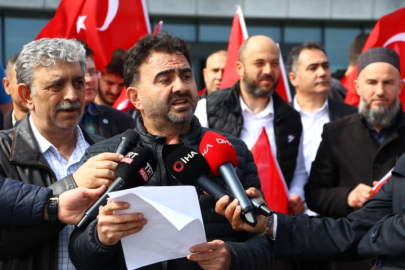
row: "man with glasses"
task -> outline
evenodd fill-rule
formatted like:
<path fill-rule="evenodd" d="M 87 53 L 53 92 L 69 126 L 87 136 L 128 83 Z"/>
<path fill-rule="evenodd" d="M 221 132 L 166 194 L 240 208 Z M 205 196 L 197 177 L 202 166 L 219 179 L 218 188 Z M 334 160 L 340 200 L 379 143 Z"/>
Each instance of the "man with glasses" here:
<path fill-rule="evenodd" d="M 131 116 L 124 113 L 111 107 L 103 105 L 99 105 L 94 102 L 97 92 L 100 76 L 100 72 L 96 69 L 93 58 L 93 51 L 84 44 L 86 51 L 86 55 L 87 67 L 85 75 L 85 85 L 86 89 L 85 96 L 85 108 L 83 116 L 79 124 L 90 133 L 99 135 L 106 138 L 109 138 L 118 134 L 122 133 L 128 129 L 133 129 L 135 126 L 135 121 Z"/>

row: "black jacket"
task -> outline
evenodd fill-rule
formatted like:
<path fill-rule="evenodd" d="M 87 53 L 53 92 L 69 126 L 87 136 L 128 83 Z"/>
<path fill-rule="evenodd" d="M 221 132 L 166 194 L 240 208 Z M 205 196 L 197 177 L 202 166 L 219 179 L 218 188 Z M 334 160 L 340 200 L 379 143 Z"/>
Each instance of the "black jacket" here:
<path fill-rule="evenodd" d="M 135 120 L 129 115 L 125 113 L 111 107 L 103 105 L 99 105 L 93 102 L 92 104 L 91 102 L 82 116 L 89 115 L 92 117 L 95 124 L 94 127 L 97 132 L 97 134 L 105 138 L 109 138 L 121 133 L 122 133 L 128 129 L 133 129 L 135 126 Z M 87 130 L 85 123 L 80 122 L 82 127 Z"/>
<path fill-rule="evenodd" d="M 219 239 L 226 241 L 232 255 L 231 269 L 269 269 L 271 260 L 268 240 L 255 234 L 233 231 L 226 218 L 215 213 L 215 200 L 203 193 L 201 189 L 197 188 L 202 215 L 208 241 Z M 106 269 L 126 269 L 120 242 L 116 245 L 111 247 L 104 246 L 98 241 L 96 229 L 97 224 L 95 220 L 84 230 L 75 230 L 72 235 L 69 249 L 72 261 L 78 269 L 88 270 L 95 269 L 99 270 Z M 140 134 L 140 140 L 138 145 L 151 148 L 157 157 L 158 165 L 156 172 L 146 184 L 148 186 L 160 186 L 181 184 L 175 180 L 168 177 L 162 154 L 166 141 L 165 137 L 158 137 L 147 133 L 140 118 L 137 123 L 135 130 Z M 260 189 L 260 183 L 252 155 L 243 142 L 235 137 L 227 135 L 229 139 L 235 148 L 238 155 L 238 165 L 236 172 L 244 187 L 247 188 L 253 186 Z M 194 117 L 191 131 L 181 136 L 182 142 L 198 151 L 200 141 L 207 129 L 201 127 L 198 119 Z M 159 263 L 143 267 L 140 269 L 200 269 L 196 263 L 188 261 L 185 257 L 167 262 Z M 90 147 L 87 151 L 87 157 L 94 155 L 105 149 L 109 151 L 115 151 L 121 137 L 117 136 Z M 224 181 L 220 176 L 212 178 L 223 185 Z"/>
<path fill-rule="evenodd" d="M 298 112 L 287 104 L 282 99 L 275 91 L 272 96 L 274 107 L 274 134 L 277 147 L 277 159 L 288 187 L 291 182 L 295 171 L 300 141 L 302 132 L 302 126 L 300 116 Z M 216 91 L 206 97 L 207 105 L 207 115 L 209 127 L 216 130 L 230 134 L 239 138 L 243 128 L 243 117 L 239 100 L 240 92 L 239 80 L 232 88 Z M 290 141 L 292 135 L 294 139 Z"/>
<path fill-rule="evenodd" d="M 16 128 L 2 131 L 0 131 L 0 177 L 13 179 L 28 183 L 51 188 L 55 194 L 59 194 L 65 191 L 76 187 L 73 179 L 71 175 L 57 181 L 56 176 L 49 166 L 39 149 L 37 143 L 30 126 L 27 115 Z M 0 269 L 43 270 L 57 269 L 58 241 L 59 232 L 66 225 L 59 223 L 51 224 L 47 223 L 39 226 L 1 226 L 0 235 Z M 85 140 L 90 144 L 103 139 L 98 136 L 89 135 L 82 129 Z"/>
<path fill-rule="evenodd" d="M 393 171 L 393 175 L 374 197 L 366 202 L 362 208 L 349 214 L 347 218 L 340 219 L 309 217 L 305 215 L 299 215 L 289 216 L 281 214 L 277 214 L 278 221 L 276 241 L 271 241 L 272 252 L 276 258 L 286 258 L 291 259 L 347 261 L 358 260 L 366 258 L 374 258 L 376 269 L 392 270 L 397 269 L 405 269 L 405 248 L 404 244 L 405 234 L 404 224 L 405 186 L 405 155 L 402 155 Z"/>
<path fill-rule="evenodd" d="M 44 223 L 44 210 L 49 198 L 51 197 L 53 193 L 51 189 L 25 183 L 7 178 L 0 178 L 0 225 L 35 225 Z"/>

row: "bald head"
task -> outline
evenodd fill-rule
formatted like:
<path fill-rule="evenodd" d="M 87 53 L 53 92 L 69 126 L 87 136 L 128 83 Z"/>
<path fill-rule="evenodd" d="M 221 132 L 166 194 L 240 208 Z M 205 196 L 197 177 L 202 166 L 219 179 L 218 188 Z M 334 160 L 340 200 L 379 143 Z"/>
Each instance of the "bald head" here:
<path fill-rule="evenodd" d="M 277 45 L 270 37 L 259 35 L 257 36 L 253 36 L 246 40 L 242 45 L 239 52 L 239 60 L 236 65 L 237 71 L 241 79 L 241 87 L 242 95 L 245 94 L 258 98 L 268 98 L 274 91 L 279 79 L 279 50 Z"/>
<path fill-rule="evenodd" d="M 257 36 L 252 36 L 245 40 L 242 44 L 239 50 L 239 55 L 238 57 L 240 62 L 244 62 L 244 56 L 246 51 L 252 50 L 256 50 L 265 47 L 271 48 L 270 49 L 278 52 L 279 50 L 277 44 L 270 38 L 266 36 L 260 35 L 255 35 Z"/>

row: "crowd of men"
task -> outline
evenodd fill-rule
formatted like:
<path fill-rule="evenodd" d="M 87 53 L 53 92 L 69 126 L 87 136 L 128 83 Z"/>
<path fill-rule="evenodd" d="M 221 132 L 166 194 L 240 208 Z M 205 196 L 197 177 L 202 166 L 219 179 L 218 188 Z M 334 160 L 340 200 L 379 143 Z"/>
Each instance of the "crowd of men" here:
<path fill-rule="evenodd" d="M 115 50 L 111 61 L 101 73 L 95 68 L 93 51 L 83 42 L 61 38 L 36 40 L 24 46 L 22 51 L 7 60 L 3 85 L 12 102 L 12 109 L 4 112 L 4 130 L 0 132 L 0 199 L 3 206 L 0 212 L 0 269 L 126 269 L 121 238 L 140 232 L 149 222 L 142 213 L 115 214 L 129 207 L 127 202 L 112 202 L 100 207 L 98 217 L 85 228 L 75 228 L 84 213 L 116 178 L 115 170 L 123 155 L 116 152 L 124 132 L 129 128 L 139 135 L 136 145 L 151 148 L 158 162 L 157 172 L 145 186 L 171 186 L 181 184 L 165 169 L 165 155 L 172 145 L 185 145 L 197 150 L 206 131 L 218 132 L 231 142 L 238 156 L 238 164 L 234 169 L 247 195 L 263 200 L 261 186 L 272 179 L 259 179 L 258 168 L 250 151 L 263 131 L 267 135 L 272 152 L 279 165 L 289 193 L 288 214 L 273 213 L 268 217 L 257 215 L 258 223 L 254 228 L 241 219 L 241 210 L 237 200 L 230 202 L 228 196 L 216 201 L 201 189 L 197 190 L 207 241 L 191 248 L 187 257 L 151 264 L 140 269 L 369 269 L 373 267 L 384 269 L 400 269 L 405 267 L 401 243 L 405 233 L 402 220 L 405 201 L 401 195 L 405 170 L 405 120 L 399 97 L 402 86 L 398 53 L 388 48 L 373 48 L 356 57 L 358 65 L 357 91 L 361 99 L 359 109 L 345 104 L 335 96 L 342 87 L 332 75 L 328 58 L 322 45 L 309 41 L 293 48 L 287 58 L 288 77 L 297 94 L 289 105 L 275 92 L 280 76 L 279 48 L 271 38 L 260 35 L 250 37 L 241 46 L 235 68 L 240 78 L 231 88 L 219 89 L 226 60 L 226 51 L 217 51 L 208 57 L 203 72 L 205 88 L 198 92 L 192 69 L 190 46 L 184 41 L 166 32 L 142 37 L 129 51 Z M 123 90 L 136 109 L 137 116 L 121 112 L 111 107 Z M 393 169 L 392 176 L 376 195 L 373 191 L 373 185 Z M 219 183 L 225 183 L 220 176 L 209 176 Z"/>

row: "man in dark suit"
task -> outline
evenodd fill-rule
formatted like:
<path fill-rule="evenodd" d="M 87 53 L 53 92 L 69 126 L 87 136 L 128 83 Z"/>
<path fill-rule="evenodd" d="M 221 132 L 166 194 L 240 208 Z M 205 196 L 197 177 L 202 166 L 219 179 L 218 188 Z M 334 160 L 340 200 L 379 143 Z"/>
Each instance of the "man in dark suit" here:
<path fill-rule="evenodd" d="M 131 116 L 111 107 L 103 105 L 99 105 L 94 102 L 97 92 L 100 73 L 95 67 L 93 56 L 93 51 L 82 42 L 86 50 L 86 56 L 87 66 L 85 78 L 86 85 L 85 106 L 85 110 L 81 120 L 80 121 L 80 125 L 90 133 L 99 135 L 105 138 L 109 138 L 122 133 L 128 129 L 133 129 L 135 126 L 135 120 Z"/>
<path fill-rule="evenodd" d="M 296 90 L 296 94 L 293 101 L 293 106 L 300 114 L 303 127 L 303 139 L 305 164 L 308 175 L 320 143 L 323 126 L 326 123 L 357 112 L 357 108 L 327 97 L 331 87 L 331 75 L 328 58 L 322 45 L 314 42 L 309 41 L 293 48 L 288 56 L 287 65 L 289 80 Z"/>
<path fill-rule="evenodd" d="M 236 200 L 227 206 L 229 198 L 224 197 L 217 202 L 216 212 L 225 215 L 234 229 L 252 232 L 259 232 L 273 239 L 270 244 L 274 258 L 301 259 L 319 261 L 339 261 L 358 260 L 362 258 L 374 258 L 376 269 L 405 269 L 404 248 L 405 231 L 404 226 L 405 180 L 405 155 L 402 155 L 392 173 L 392 177 L 383 185 L 378 193 L 364 204 L 362 208 L 349 214 L 347 218 L 340 218 L 336 220 L 329 218 L 312 218 L 305 215 L 290 216 L 277 213 L 270 217 L 258 216 L 258 225 L 252 227 L 243 222 L 240 217 L 241 208 Z M 391 108 L 390 104 L 395 104 L 403 85 L 400 74 L 399 55 L 394 51 L 387 48 L 373 48 L 363 53 L 359 59 L 359 73 L 356 88 L 364 101 L 364 117 L 369 125 L 382 132 L 381 114 L 391 111 L 391 122 L 397 117 L 399 105 L 397 104 Z M 246 192 L 250 196 L 260 197 L 260 193 L 251 189 Z M 370 137 L 374 137 L 370 131 Z M 358 169 L 354 166 L 353 170 Z"/>

